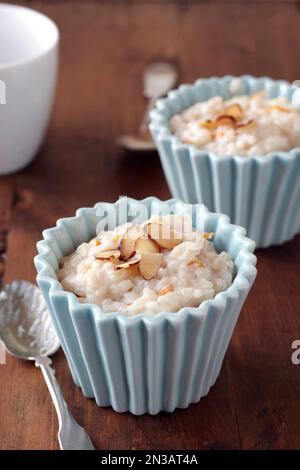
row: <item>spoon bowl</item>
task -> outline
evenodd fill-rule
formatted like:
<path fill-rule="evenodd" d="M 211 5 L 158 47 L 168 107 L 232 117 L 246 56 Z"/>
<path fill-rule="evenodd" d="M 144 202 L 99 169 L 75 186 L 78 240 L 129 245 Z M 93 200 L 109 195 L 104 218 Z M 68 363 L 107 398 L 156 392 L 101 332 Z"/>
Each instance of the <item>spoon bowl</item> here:
<path fill-rule="evenodd" d="M 123 149 L 138 152 L 152 152 L 156 150 L 156 148 L 154 142 L 149 140 L 143 140 L 142 138 L 131 135 L 124 135 L 119 138 L 118 142 L 119 144 Z"/>
<path fill-rule="evenodd" d="M 148 98 L 158 98 L 164 95 L 175 86 L 177 81 L 178 75 L 177 67 L 173 63 L 165 62 L 158 62 L 149 65 L 145 70 L 144 75 L 144 96 Z"/>
<path fill-rule="evenodd" d="M 27 281 L 13 281 L 12 283 L 5 286 L 0 294 L 0 338 L 3 340 L 5 347 L 9 353 L 21 359 L 33 360 L 38 356 L 51 356 L 59 349 L 60 345 L 57 335 L 53 327 L 47 307 L 40 291 L 38 287 Z"/>

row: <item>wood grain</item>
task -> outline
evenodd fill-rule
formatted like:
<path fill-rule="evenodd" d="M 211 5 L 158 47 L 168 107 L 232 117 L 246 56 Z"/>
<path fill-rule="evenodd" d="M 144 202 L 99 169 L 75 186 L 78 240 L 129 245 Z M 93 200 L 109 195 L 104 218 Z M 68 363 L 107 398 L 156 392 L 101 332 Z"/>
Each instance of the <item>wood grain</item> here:
<path fill-rule="evenodd" d="M 61 67 L 55 106 L 49 131 L 41 151 L 32 165 L 21 173 L 0 179 L 0 277 L 3 270 L 3 254 L 5 254 L 5 282 L 20 277 L 34 282 L 35 274 L 33 263 L 36 241 L 40 239 L 42 229 L 53 225 L 58 218 L 73 214 L 77 207 L 91 205 L 100 200 L 112 201 L 124 194 L 139 198 L 152 194 L 166 199 L 169 194 L 157 155 L 125 154 L 116 146 L 116 139 L 122 133 L 136 130 L 145 105 L 141 92 L 141 79 L 144 66 L 155 59 L 175 60 L 180 69 L 180 81 L 190 82 L 201 76 L 250 73 L 257 75 L 269 75 L 291 80 L 300 79 L 299 4 L 294 2 L 158 2 L 34 1 L 18 3 L 29 5 L 47 14 L 57 22 L 61 31 Z M 183 449 L 194 448 L 291 449 L 300 447 L 300 368 L 291 364 L 291 342 L 300 338 L 300 292 L 298 287 L 300 271 L 300 236 L 281 247 L 258 251 L 258 278 L 244 308 L 225 359 L 221 375 L 211 392 L 198 404 L 172 414 L 161 413 L 158 417 L 119 415 L 111 410 L 97 407 L 92 400 L 85 399 L 73 384 L 62 350 L 54 357 L 54 365 L 66 399 L 76 418 L 86 427 L 98 449 Z M 8 357 L 6 366 L 0 366 L 0 447 L 4 449 L 57 449 L 57 421 L 51 401 L 39 371 L 33 366 Z"/>

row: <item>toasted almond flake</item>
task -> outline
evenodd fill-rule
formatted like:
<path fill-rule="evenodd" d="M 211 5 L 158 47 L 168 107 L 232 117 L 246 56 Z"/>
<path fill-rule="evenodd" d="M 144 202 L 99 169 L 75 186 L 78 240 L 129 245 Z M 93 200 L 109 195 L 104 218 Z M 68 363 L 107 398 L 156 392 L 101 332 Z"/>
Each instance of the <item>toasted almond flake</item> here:
<path fill-rule="evenodd" d="M 253 128 L 254 124 L 255 126 L 255 121 L 252 119 L 248 121 L 243 123 L 238 124 L 236 127 L 237 130 L 241 129 L 243 130 L 247 130 Z"/>
<path fill-rule="evenodd" d="M 151 222 L 146 225 L 146 230 L 150 239 L 154 240 L 158 246 L 165 249 L 172 250 L 176 246 L 182 243 L 182 238 L 176 238 L 175 232 L 170 228 L 159 222 Z M 168 238 L 165 238 L 165 235 L 168 235 Z"/>
<path fill-rule="evenodd" d="M 217 126 L 216 121 L 208 120 L 204 121 L 201 121 L 199 124 L 200 127 L 203 127 L 207 129 L 215 129 Z"/>
<path fill-rule="evenodd" d="M 126 239 L 122 239 L 120 243 L 120 248 L 121 256 L 123 260 L 127 260 L 131 258 L 135 253 L 134 247 L 135 243 L 135 241 L 134 239 L 124 238 Z"/>
<path fill-rule="evenodd" d="M 123 235 L 119 246 L 121 253 L 121 258 L 126 261 L 127 260 L 134 256 L 135 252 L 135 246 L 136 240 L 142 236 L 143 232 L 142 228 L 137 225 L 133 225 L 128 228 L 128 229 Z"/>
<path fill-rule="evenodd" d="M 236 124 L 236 120 L 234 117 L 227 114 L 223 114 L 223 115 L 218 116 L 215 121 L 208 120 L 206 121 L 200 122 L 200 126 L 204 127 L 207 129 L 213 130 L 221 126 L 227 126 L 234 127 Z"/>
<path fill-rule="evenodd" d="M 141 255 L 141 259 L 138 266 L 139 266 L 139 271 L 142 276 L 144 279 L 149 280 L 153 278 L 157 275 L 161 265 L 162 258 L 162 254 L 160 253 L 144 253 Z"/>
<path fill-rule="evenodd" d="M 205 263 L 202 261 L 196 258 L 196 259 L 193 260 L 188 263 L 188 267 L 189 266 L 196 264 L 200 267 L 202 268 L 206 267 Z"/>
<path fill-rule="evenodd" d="M 140 263 L 140 258 L 134 258 L 134 259 L 129 261 L 117 264 L 116 263 L 115 270 L 126 269 L 131 268 L 133 266 L 138 265 L 139 261 Z"/>
<path fill-rule="evenodd" d="M 271 111 L 272 110 L 276 110 L 281 112 L 288 113 L 290 112 L 290 110 L 282 106 L 278 105 L 272 105 L 271 107 L 270 105 L 268 109 Z"/>
<path fill-rule="evenodd" d="M 213 130 L 220 126 L 225 126 L 225 125 L 229 126 L 234 127 L 236 123 L 236 119 L 232 116 L 227 114 L 223 114 L 219 116 L 214 121 L 210 120 L 203 121 L 199 123 L 200 126 L 205 128 L 208 129 Z"/>
<path fill-rule="evenodd" d="M 127 269 L 126 267 L 126 271 L 133 276 L 137 276 L 139 273 L 139 268 L 138 270 L 139 264 L 140 263 L 136 263 L 134 264 L 132 263 Z"/>
<path fill-rule="evenodd" d="M 213 238 L 214 234 L 214 232 L 203 232 L 203 235 L 204 239 L 209 240 L 212 238 Z"/>
<path fill-rule="evenodd" d="M 160 290 L 158 293 L 159 296 L 162 296 L 174 290 L 174 287 L 172 283 L 169 284 Z"/>
<path fill-rule="evenodd" d="M 134 246 L 135 251 L 140 254 L 145 253 L 159 253 L 160 251 L 159 247 L 156 241 L 144 236 L 137 239 Z"/>
<path fill-rule="evenodd" d="M 114 265 L 117 266 L 124 263 L 123 259 L 122 261 L 121 258 L 115 258 L 113 257 L 108 260 Z"/>
<path fill-rule="evenodd" d="M 217 127 L 222 126 L 229 126 L 234 127 L 236 124 L 236 119 L 232 116 L 225 114 L 224 114 L 217 117 L 216 122 Z"/>
<path fill-rule="evenodd" d="M 242 119 L 244 112 L 243 114 L 243 110 L 239 104 L 234 104 L 225 109 L 225 115 L 231 116 L 232 117 L 236 120 L 238 120 Z"/>

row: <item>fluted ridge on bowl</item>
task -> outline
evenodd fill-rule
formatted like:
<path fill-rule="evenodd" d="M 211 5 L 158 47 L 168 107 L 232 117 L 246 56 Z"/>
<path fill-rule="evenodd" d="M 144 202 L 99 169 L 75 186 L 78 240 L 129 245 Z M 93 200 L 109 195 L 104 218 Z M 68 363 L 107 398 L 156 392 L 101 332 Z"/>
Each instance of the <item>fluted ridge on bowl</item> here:
<path fill-rule="evenodd" d="M 294 149 L 288 152 L 273 152 L 265 156 L 242 157 L 238 156 L 220 157 L 211 152 L 202 151 L 191 145 L 182 143 L 170 131 L 169 120 L 172 116 L 198 101 L 206 100 L 218 93 L 227 98 L 231 97 L 229 90 L 230 83 L 236 77 L 227 76 L 220 78 L 214 78 L 198 80 L 192 85 L 183 85 L 177 90 L 170 92 L 167 98 L 158 101 L 156 109 L 152 111 L 150 129 L 159 152 L 165 175 L 172 195 L 190 203 L 203 203 L 212 211 L 225 213 L 229 216 L 232 223 L 246 227 L 248 236 L 254 240 L 259 248 L 282 243 L 294 237 L 300 230 L 300 211 L 299 207 L 300 193 L 300 149 Z M 250 94 L 262 89 L 266 90 L 269 97 L 283 96 L 290 99 L 293 91 L 289 83 L 281 80 L 275 80 L 265 77 L 257 78 L 247 75 L 240 78 L 242 84 L 241 93 Z"/>
<path fill-rule="evenodd" d="M 217 378 L 237 317 L 256 275 L 254 249 L 254 243 L 244 237 L 244 229 L 229 224 L 228 217 L 205 212 L 210 230 L 214 224 L 217 230 L 216 237 L 221 238 L 226 235 L 238 272 L 231 287 L 211 300 L 206 301 L 197 308 L 185 308 L 174 314 L 163 312 L 152 317 L 142 314 L 129 318 L 118 313 L 104 314 L 98 306 L 86 304 L 80 304 L 74 294 L 63 291 L 55 275 L 60 257 L 75 248 L 79 238 L 83 237 L 82 242 L 93 236 L 93 229 L 90 225 L 95 208 L 78 210 L 76 217 L 58 220 L 57 227 L 43 232 L 44 239 L 38 243 L 39 254 L 34 258 L 38 272 L 37 281 L 44 295 L 65 352 L 75 383 L 81 387 L 85 396 L 94 397 L 100 406 L 112 406 L 116 411 L 123 412 L 128 410 L 135 414 L 149 413 L 155 414 L 162 410 L 171 411 L 178 407 L 186 407 L 190 403 L 198 401 L 200 397 L 206 394 Z M 169 204 L 183 204 L 179 201 L 170 200 Z M 157 200 L 154 198 L 148 198 L 140 202 Z M 138 201 L 130 199 L 130 204 L 134 204 Z M 73 234 L 76 222 L 77 234 Z"/>

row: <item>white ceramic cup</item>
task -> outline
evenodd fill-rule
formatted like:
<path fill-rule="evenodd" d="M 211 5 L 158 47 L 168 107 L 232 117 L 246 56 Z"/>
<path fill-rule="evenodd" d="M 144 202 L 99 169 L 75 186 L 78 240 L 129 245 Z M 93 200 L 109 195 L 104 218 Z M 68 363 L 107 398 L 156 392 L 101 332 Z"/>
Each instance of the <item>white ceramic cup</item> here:
<path fill-rule="evenodd" d="M 57 76 L 59 31 L 54 22 L 42 14 L 28 8 L 7 4 L 0 4 L 0 174 L 8 174 L 25 167 L 35 156 L 42 142 L 48 122 L 52 106 Z"/>

